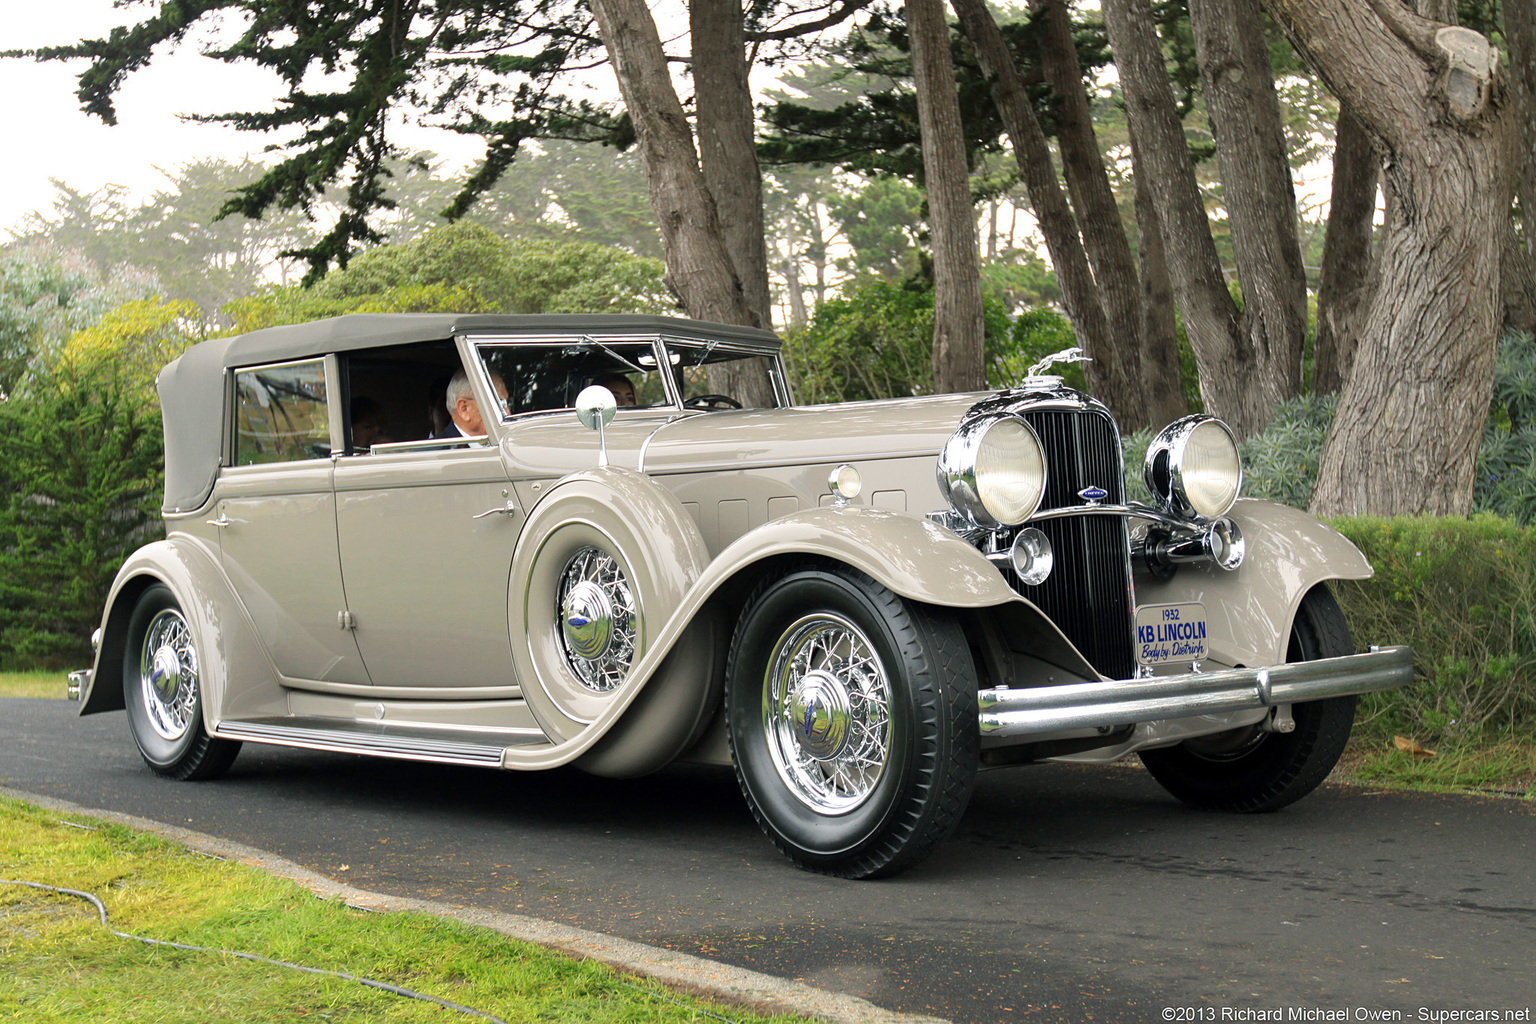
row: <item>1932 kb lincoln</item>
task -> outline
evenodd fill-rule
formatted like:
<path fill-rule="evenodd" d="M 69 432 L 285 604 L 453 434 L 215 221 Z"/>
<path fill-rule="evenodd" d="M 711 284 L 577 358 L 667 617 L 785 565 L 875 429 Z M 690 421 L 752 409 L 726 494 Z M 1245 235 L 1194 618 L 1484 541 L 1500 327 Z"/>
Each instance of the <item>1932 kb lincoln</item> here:
<path fill-rule="evenodd" d="M 1326 581 L 1369 577 L 1372 568 L 1342 536 L 1300 511 L 1240 496 L 1242 469 L 1232 433 L 1220 420 L 1196 415 L 1172 423 L 1150 444 L 1143 473 L 1155 501 L 1127 502 L 1121 439 L 1108 409 L 1040 368 L 1007 391 L 809 407 L 793 405 L 776 337 L 771 332 L 662 317 L 354 315 L 198 343 L 160 373 L 166 444 L 165 539 L 139 549 L 121 569 L 107 598 L 93 669 L 71 677 L 84 714 L 125 708 L 134 741 L 151 770 L 178 779 L 209 779 L 227 770 L 243 741 L 522 771 L 571 765 L 602 776 L 636 776 L 678 761 L 730 765 L 761 828 L 799 866 L 848 878 L 892 874 L 924 858 L 957 826 L 979 770 L 1047 760 L 1106 762 L 1135 753 L 1169 793 L 1192 805 L 1238 811 L 1272 811 L 1312 791 L 1335 765 L 1350 732 L 1357 694 L 1407 683 L 1412 655 L 1405 647 L 1357 651 Z"/>

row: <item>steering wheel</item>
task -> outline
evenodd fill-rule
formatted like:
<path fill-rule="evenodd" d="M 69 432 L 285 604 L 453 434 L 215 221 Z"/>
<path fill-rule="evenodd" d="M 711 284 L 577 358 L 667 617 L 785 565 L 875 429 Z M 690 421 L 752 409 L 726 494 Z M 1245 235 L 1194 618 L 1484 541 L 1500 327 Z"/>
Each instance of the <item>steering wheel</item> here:
<path fill-rule="evenodd" d="M 684 408 L 690 409 L 707 410 L 742 409 L 741 403 L 728 395 L 720 394 L 703 394 L 686 398 L 683 403 Z"/>

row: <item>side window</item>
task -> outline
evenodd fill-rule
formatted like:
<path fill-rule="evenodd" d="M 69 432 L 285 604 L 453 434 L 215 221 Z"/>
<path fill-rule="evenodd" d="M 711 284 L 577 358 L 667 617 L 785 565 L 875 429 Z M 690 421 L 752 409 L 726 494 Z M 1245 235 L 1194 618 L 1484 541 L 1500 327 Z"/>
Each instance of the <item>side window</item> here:
<path fill-rule="evenodd" d="M 665 386 L 657 367 L 656 352 L 651 342 L 582 338 L 559 344 L 482 345 L 478 350 L 488 372 L 507 386 L 509 415 L 573 408 L 580 390 L 597 383 L 610 389 L 621 407 L 645 407 L 669 404 Z"/>
<path fill-rule="evenodd" d="M 235 377 L 236 401 L 235 465 L 251 465 L 329 457 L 331 452 L 326 380 L 321 360 L 236 371 Z"/>

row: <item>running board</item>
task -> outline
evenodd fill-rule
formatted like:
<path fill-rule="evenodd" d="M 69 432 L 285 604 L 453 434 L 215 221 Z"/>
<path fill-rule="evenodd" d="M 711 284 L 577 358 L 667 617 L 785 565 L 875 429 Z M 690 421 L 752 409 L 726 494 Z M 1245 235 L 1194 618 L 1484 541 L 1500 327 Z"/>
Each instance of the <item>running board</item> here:
<path fill-rule="evenodd" d="M 436 763 L 501 768 L 506 747 L 534 748 L 548 745 L 547 736 L 532 730 L 475 730 L 416 726 L 304 716 L 293 716 L 246 720 L 224 720 L 212 733 L 219 738 L 333 752 L 350 753 Z"/>

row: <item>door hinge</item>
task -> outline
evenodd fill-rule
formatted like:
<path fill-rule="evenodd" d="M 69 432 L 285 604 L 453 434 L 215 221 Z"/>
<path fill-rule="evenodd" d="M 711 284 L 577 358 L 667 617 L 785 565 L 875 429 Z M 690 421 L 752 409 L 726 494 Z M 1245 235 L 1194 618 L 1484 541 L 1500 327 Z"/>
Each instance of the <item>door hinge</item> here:
<path fill-rule="evenodd" d="M 357 625 L 355 614 L 348 610 L 343 610 L 338 612 L 337 621 L 338 629 L 345 630 L 355 629 Z"/>

